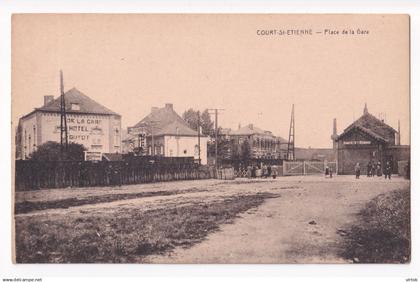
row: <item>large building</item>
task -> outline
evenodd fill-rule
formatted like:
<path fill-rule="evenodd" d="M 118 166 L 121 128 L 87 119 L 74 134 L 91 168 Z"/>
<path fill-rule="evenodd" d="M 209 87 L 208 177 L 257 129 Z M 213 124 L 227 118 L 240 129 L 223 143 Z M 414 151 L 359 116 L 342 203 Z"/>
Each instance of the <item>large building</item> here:
<path fill-rule="evenodd" d="M 226 134 L 229 136 L 232 146 L 232 155 L 240 157 L 242 156 L 244 150 L 249 150 L 249 157 L 253 159 L 286 159 L 288 141 L 280 137 L 274 136 L 271 131 L 261 129 L 251 124 L 246 125 L 248 126 L 240 127 L 236 130 L 230 131 Z"/>
<path fill-rule="evenodd" d="M 124 152 L 136 152 L 137 154 L 170 157 L 194 157 L 195 160 L 200 160 L 201 164 L 207 164 L 207 144 L 209 137 L 201 135 L 198 139 L 198 132 L 190 128 L 188 124 L 174 111 L 172 104 L 168 103 L 162 108 L 152 107 L 150 114 L 145 117 L 136 124 L 128 129 L 128 134 L 124 141 Z"/>
<path fill-rule="evenodd" d="M 380 162 L 382 166 L 389 161 L 392 163 L 394 173 L 398 172 L 398 161 L 405 161 L 410 159 L 410 146 L 400 144 L 400 132 L 385 123 L 384 121 L 377 118 L 368 112 L 366 104 L 362 116 L 350 125 L 338 136 L 336 129 L 336 121 L 334 120 L 333 132 L 332 139 L 338 165 L 338 174 L 354 174 L 356 162 L 360 164 L 362 173 L 366 174 L 367 165 L 370 161 L 376 163 Z"/>
<path fill-rule="evenodd" d="M 72 88 L 64 94 L 66 110 L 68 137 L 68 142 L 78 143 L 83 145 L 89 152 L 112 153 L 121 153 L 121 116 L 96 102 L 75 88 Z M 48 141 L 60 142 L 60 97 L 54 99 L 53 95 L 44 96 L 44 105 L 34 110 L 20 118 L 16 134 L 16 159 L 26 159 L 36 150 L 38 146 Z"/>

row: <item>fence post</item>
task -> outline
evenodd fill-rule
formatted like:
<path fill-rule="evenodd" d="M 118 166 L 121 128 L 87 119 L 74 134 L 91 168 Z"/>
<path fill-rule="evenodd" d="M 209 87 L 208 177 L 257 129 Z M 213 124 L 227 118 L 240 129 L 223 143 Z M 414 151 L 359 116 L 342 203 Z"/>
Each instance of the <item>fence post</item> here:
<path fill-rule="evenodd" d="M 306 161 L 303 161 L 303 175 L 306 175 Z"/>

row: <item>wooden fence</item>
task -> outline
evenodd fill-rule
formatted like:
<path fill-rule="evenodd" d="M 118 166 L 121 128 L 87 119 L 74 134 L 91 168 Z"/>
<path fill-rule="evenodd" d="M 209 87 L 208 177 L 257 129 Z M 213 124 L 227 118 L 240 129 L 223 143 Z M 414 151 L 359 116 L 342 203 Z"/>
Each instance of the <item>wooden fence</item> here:
<path fill-rule="evenodd" d="M 42 161 L 44 162 L 25 160 L 16 161 L 15 172 L 15 189 L 18 191 L 46 188 L 82 187 L 97 186 L 111 186 L 133 184 L 165 181 L 203 179 L 211 178 L 215 176 L 213 171 L 209 168 L 197 165 L 192 162 L 180 161 L 163 161 L 153 162 L 141 160 L 119 161 L 112 162 L 106 161 L 96 162 L 74 161 Z"/>

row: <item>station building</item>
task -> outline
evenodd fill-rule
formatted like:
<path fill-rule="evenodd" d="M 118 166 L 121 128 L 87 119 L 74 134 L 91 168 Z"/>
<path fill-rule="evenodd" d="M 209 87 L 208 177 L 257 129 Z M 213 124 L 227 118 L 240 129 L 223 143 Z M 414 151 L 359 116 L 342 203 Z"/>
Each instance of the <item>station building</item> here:
<path fill-rule="evenodd" d="M 337 133 L 336 124 L 336 120 L 334 120 L 332 137 L 334 153 L 335 153 L 338 167 L 338 174 L 354 174 L 356 162 L 360 165 L 362 174 L 366 174 L 367 170 L 367 165 L 369 161 L 376 163 L 380 162 L 382 167 L 389 161 L 392 163 L 393 173 L 398 173 L 398 161 L 407 161 L 410 157 L 410 145 L 400 145 L 400 132 L 385 123 L 384 121 L 377 118 L 368 112 L 366 104 L 362 116 L 350 125 L 339 135 Z"/>
<path fill-rule="evenodd" d="M 200 144 L 198 144 L 198 132 L 190 128 L 188 124 L 175 112 L 171 103 L 167 103 L 164 107 L 160 108 L 156 107 L 151 107 L 151 112 L 136 124 L 128 129 L 128 134 L 123 141 L 124 147 L 124 153 L 135 152 L 142 155 L 169 157 L 194 157 L 195 161 L 200 160 L 203 165 L 207 164 L 207 143 L 209 140 L 208 136 L 200 135 Z"/>
<path fill-rule="evenodd" d="M 89 152 L 112 153 L 121 153 L 121 116 L 93 100 L 75 88 L 72 88 L 64 94 L 66 110 L 68 137 L 68 142 L 82 144 Z M 60 96 L 54 99 L 53 95 L 44 96 L 44 104 L 19 119 L 16 135 L 16 159 L 25 159 L 29 158 L 30 154 L 36 150 L 38 146 L 48 141 L 60 142 L 60 123 L 61 119 L 60 110 Z"/>

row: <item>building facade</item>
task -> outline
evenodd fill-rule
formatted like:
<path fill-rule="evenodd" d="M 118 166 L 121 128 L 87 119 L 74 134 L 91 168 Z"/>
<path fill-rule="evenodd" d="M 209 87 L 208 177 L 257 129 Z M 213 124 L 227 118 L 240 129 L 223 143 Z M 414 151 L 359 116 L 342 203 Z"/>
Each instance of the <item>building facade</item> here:
<path fill-rule="evenodd" d="M 136 124 L 128 129 L 128 134 L 124 141 L 124 152 L 133 152 L 140 155 L 148 155 L 168 157 L 194 157 L 195 161 L 200 161 L 203 165 L 207 164 L 207 143 L 209 139 L 207 136 L 201 135 L 198 138 L 198 132 L 190 128 L 186 122 L 174 111 L 172 104 L 168 103 L 162 108 L 152 107 L 150 114 L 145 117 Z"/>
<path fill-rule="evenodd" d="M 96 102 L 75 88 L 73 88 L 64 94 L 66 110 L 68 138 L 68 142 L 82 144 L 89 152 L 112 153 L 121 153 L 121 116 Z M 38 146 L 48 141 L 60 142 L 60 123 L 61 119 L 60 110 L 60 97 L 54 99 L 54 96 L 44 96 L 44 106 L 36 108 L 31 112 L 19 119 L 16 135 L 16 159 L 28 159 Z"/>
<path fill-rule="evenodd" d="M 391 162 L 393 168 L 393 172 L 397 174 L 398 168 L 398 161 L 407 160 L 410 158 L 410 146 L 400 144 L 400 132 L 385 123 L 384 121 L 377 118 L 368 112 L 367 106 L 365 105 L 363 115 L 344 130 L 342 134 L 337 135 L 335 122 L 332 136 L 338 167 L 338 174 L 354 174 L 355 167 L 358 162 L 361 167 L 361 174 L 367 174 L 367 164 L 370 162 L 377 164 L 379 161 L 383 167 L 387 161 Z"/>
<path fill-rule="evenodd" d="M 289 142 L 281 137 L 274 136 L 271 131 L 264 130 L 257 127 L 252 124 L 248 124 L 247 126 L 241 127 L 236 130 L 230 131 L 228 133 L 229 139 L 232 145 L 232 157 L 242 158 L 244 154 L 249 154 L 249 158 L 256 159 L 285 159 L 287 152 L 287 143 Z"/>

